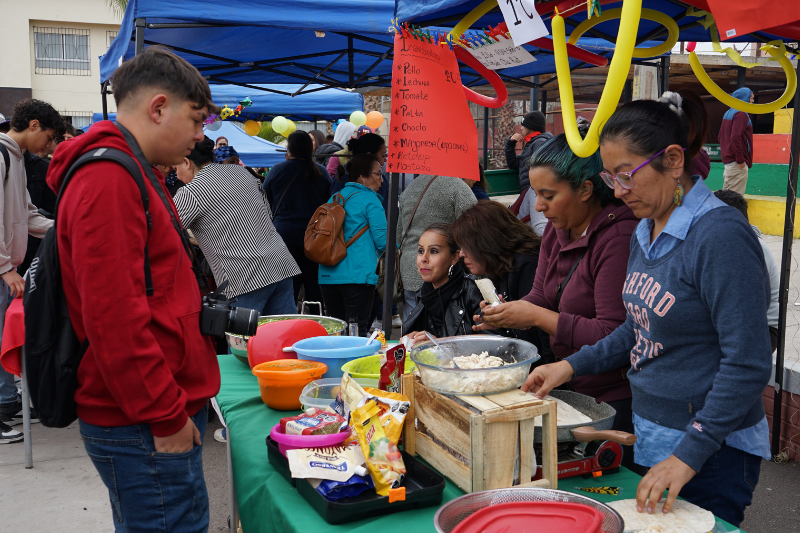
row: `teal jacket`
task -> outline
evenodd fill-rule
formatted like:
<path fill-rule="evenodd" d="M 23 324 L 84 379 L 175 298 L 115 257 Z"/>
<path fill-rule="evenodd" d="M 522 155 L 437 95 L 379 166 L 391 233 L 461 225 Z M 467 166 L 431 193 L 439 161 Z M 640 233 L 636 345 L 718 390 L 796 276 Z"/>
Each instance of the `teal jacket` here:
<path fill-rule="evenodd" d="M 378 277 L 375 273 L 379 256 L 386 249 L 387 229 L 387 222 L 381 196 L 369 188 L 358 183 L 348 182 L 340 192 L 346 201 L 345 205 L 344 240 L 346 242 L 368 223 L 370 227 L 362 236 L 347 249 L 347 255 L 343 261 L 334 267 L 319 265 L 319 284 L 362 284 L 377 285 Z M 332 202 L 333 196 L 327 201 Z"/>

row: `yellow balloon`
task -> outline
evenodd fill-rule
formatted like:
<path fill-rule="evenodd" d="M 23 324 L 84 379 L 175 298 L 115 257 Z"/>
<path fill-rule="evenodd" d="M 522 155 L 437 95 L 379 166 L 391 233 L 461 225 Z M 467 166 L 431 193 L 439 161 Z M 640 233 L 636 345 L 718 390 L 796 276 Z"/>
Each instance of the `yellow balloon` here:
<path fill-rule="evenodd" d="M 641 0 L 625 0 L 622 7 L 620 25 L 614 55 L 610 63 L 608 78 L 595 114 L 586 137 L 582 139 L 578 129 L 571 82 L 570 69 L 566 46 L 565 25 L 563 17 L 555 14 L 552 18 L 552 30 L 556 70 L 561 100 L 562 116 L 566 138 L 571 149 L 577 156 L 583 158 L 591 156 L 599 147 L 599 135 L 601 127 L 614 112 L 620 99 L 629 70 L 636 39 L 641 12 Z"/>
<path fill-rule="evenodd" d="M 366 125 L 367 119 L 366 114 L 361 111 L 354 111 L 350 116 L 349 120 L 353 125 L 359 126 Z"/>
<path fill-rule="evenodd" d="M 641 11 L 641 18 L 659 23 L 666 27 L 669 33 L 666 41 L 660 45 L 650 48 L 634 48 L 632 57 L 639 58 L 647 58 L 656 57 L 671 51 L 678 39 L 679 35 L 679 29 L 675 20 L 663 13 L 650 9 L 643 8 Z M 602 15 L 598 17 L 592 17 L 580 23 L 571 33 L 569 39 L 570 44 L 576 45 L 580 37 L 587 31 L 596 25 L 609 20 L 619 18 L 622 12 L 622 8 L 615 8 L 613 9 L 603 10 Z M 622 23 L 621 21 L 619 33 L 621 35 L 623 31 Z"/>
<path fill-rule="evenodd" d="M 281 134 L 285 137 L 287 137 L 296 130 L 296 124 L 292 121 L 287 119 L 288 124 L 286 128 Z"/>
<path fill-rule="evenodd" d="M 260 125 L 257 121 L 249 120 L 244 123 L 244 130 L 246 134 L 250 136 L 254 136 L 258 134 L 260 130 Z"/>
<path fill-rule="evenodd" d="M 282 134 L 283 132 L 288 126 L 289 121 L 285 117 L 281 116 L 276 116 L 272 121 L 272 129 L 276 132 Z"/>
<path fill-rule="evenodd" d="M 780 63 L 787 76 L 787 86 L 783 94 L 775 101 L 765 104 L 756 104 L 742 101 L 735 98 L 724 91 L 708 76 L 694 51 L 689 54 L 690 65 L 697 79 L 709 93 L 721 102 L 734 109 L 748 113 L 757 114 L 773 113 L 786 105 L 793 97 L 797 89 L 797 78 L 791 62 L 786 56 L 785 49 L 781 44 L 780 48 L 768 47 L 767 52 Z"/>

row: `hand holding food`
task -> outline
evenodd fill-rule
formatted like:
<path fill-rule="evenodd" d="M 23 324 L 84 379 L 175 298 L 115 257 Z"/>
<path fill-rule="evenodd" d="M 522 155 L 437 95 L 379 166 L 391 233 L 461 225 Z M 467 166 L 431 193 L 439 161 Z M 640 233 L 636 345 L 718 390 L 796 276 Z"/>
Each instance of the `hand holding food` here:
<path fill-rule="evenodd" d="M 566 361 L 561 361 L 556 363 L 544 365 L 536 368 L 528 377 L 525 383 L 521 386 L 521 390 L 534 393 L 538 398 L 542 399 L 554 388 L 571 380 L 574 373 L 572 366 Z"/>
<path fill-rule="evenodd" d="M 480 331 L 499 327 L 513 329 L 521 329 L 530 327 L 534 325 L 534 314 L 537 306 L 523 300 L 518 300 L 493 306 L 484 301 L 480 303 L 483 316 L 482 320 L 486 323 L 480 323 L 472 328 L 476 331 Z M 482 317 L 475 317 L 476 322 Z"/>
<path fill-rule="evenodd" d="M 656 504 L 661 500 L 664 489 L 668 490 L 667 499 L 663 506 L 662 513 L 669 513 L 682 487 L 692 479 L 696 474 L 694 470 L 676 456 L 672 455 L 665 460 L 652 467 L 639 484 L 636 497 L 637 511 L 653 513 L 656 508 Z"/>

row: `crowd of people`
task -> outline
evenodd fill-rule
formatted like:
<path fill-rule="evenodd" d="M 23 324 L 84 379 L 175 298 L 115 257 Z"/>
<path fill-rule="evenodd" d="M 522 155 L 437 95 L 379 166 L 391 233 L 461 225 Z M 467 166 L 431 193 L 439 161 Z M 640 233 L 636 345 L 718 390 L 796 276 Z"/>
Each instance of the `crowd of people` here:
<path fill-rule="evenodd" d="M 711 192 L 704 182 L 709 168 L 701 149 L 709 120 L 697 95 L 668 93 L 658 100 L 623 104 L 603 127 L 599 151 L 585 159 L 573 155 L 565 136 L 548 134 L 543 113 L 531 112 L 505 144 L 508 167 L 519 170 L 520 199 L 514 211 L 488 198 L 482 167 L 478 183 L 449 176 L 414 175 L 399 197 L 396 243 L 387 243 L 388 182 L 385 139 L 368 128 L 340 122 L 331 140 L 319 131 L 294 131 L 287 139 L 286 160 L 268 170 L 246 168 L 224 136 L 213 141 L 203 134 L 203 119 L 217 111 L 205 79 L 187 62 L 165 50 L 150 47 L 116 69 L 113 81 L 118 121 L 101 121 L 80 137 L 49 104 L 36 100 L 20 101 L 0 138 L 6 157 L 0 160 L 0 173 L 5 173 L 0 252 L 0 311 L 25 292 L 23 278 L 39 240 L 54 223 L 56 193 L 61 190 L 55 232 L 69 317 L 79 341 L 89 343 L 78 371 L 77 410 L 85 446 L 110 494 L 115 526 L 170 531 L 176 523 L 208 526 L 208 506 L 200 453 L 209 402 L 221 386 L 214 345 L 199 327 L 203 283 L 262 315 L 296 313 L 301 301 L 319 302 L 322 313 L 358 324 L 359 335 L 366 337 L 381 308 L 377 262 L 388 244 L 400 253 L 402 331 L 412 342 L 434 336 L 490 334 L 527 340 L 542 354 L 522 388 L 543 397 L 555 387 L 566 387 L 610 404 L 616 411 L 613 428 L 635 433 L 639 440 L 625 452 L 624 464 L 644 475 L 636 496 L 642 510 L 651 511 L 668 488 L 667 511 L 678 494 L 737 526 L 751 500 L 762 458 L 769 459 L 768 426 L 760 396 L 769 378 L 777 331 L 777 266 L 756 229 L 748 225 L 746 202 L 737 191 Z M 333 201 L 343 205 L 346 255 L 339 264 L 318 264 L 306 257 L 306 232 L 318 208 Z M 62 191 L 63 180 L 80 155 L 97 148 L 116 148 L 137 161 L 150 201 L 146 211 L 137 184 L 121 166 L 106 160 L 82 166 Z M 23 435 L 15 429 L 23 409 L 12 374 L 0 369 L 0 443 L 19 442 Z M 489 306 L 475 284 L 478 279 L 491 279 L 502 304 Z M 732 114 L 726 127 L 746 134 L 745 115 Z M 730 150 L 737 168 L 751 163 L 738 143 Z M 137 475 L 149 467 L 157 476 Z M 182 229 L 192 234 L 189 248 Z"/>

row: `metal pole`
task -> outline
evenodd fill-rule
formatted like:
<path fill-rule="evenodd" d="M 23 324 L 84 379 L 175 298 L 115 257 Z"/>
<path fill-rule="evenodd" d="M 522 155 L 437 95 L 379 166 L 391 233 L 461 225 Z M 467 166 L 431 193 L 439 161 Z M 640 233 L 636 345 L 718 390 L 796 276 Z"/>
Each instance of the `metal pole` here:
<path fill-rule="evenodd" d="M 144 45 L 144 32 L 145 28 L 146 20 L 145 18 L 136 18 L 135 21 L 135 55 L 137 55 L 143 51 Z"/>
<path fill-rule="evenodd" d="M 382 327 L 388 339 L 391 335 L 393 314 L 392 316 L 394 283 L 395 278 L 396 247 L 397 237 L 396 233 L 398 214 L 399 182 L 399 173 L 391 173 L 390 176 L 388 209 L 387 226 L 387 243 L 385 255 L 385 270 L 383 304 L 383 318 Z"/>
<path fill-rule="evenodd" d="M 489 108 L 484 106 L 484 112 L 483 125 L 484 129 L 483 134 L 483 144 L 484 150 L 483 165 L 485 170 L 488 170 L 489 153 L 488 152 L 488 139 L 489 117 Z"/>
<path fill-rule="evenodd" d="M 737 67 L 737 88 L 741 88 L 745 86 L 746 84 L 746 73 L 747 69 L 743 67 Z"/>
<path fill-rule="evenodd" d="M 21 383 L 22 387 L 21 398 L 23 409 L 23 431 L 24 441 L 25 469 L 33 469 L 32 452 L 31 421 L 30 398 L 27 375 L 25 348 L 23 344 L 21 351 L 20 357 L 21 369 Z"/>
<path fill-rule="evenodd" d="M 539 88 L 530 88 L 530 96 L 529 111 L 532 111 L 538 107 L 539 95 Z M 539 75 L 534 75 L 536 76 L 531 76 L 531 82 L 538 85 L 539 81 Z"/>
<path fill-rule="evenodd" d="M 775 389 L 773 409 L 772 438 L 772 456 L 779 454 L 781 447 L 780 443 L 782 420 L 782 398 L 786 339 L 787 309 L 789 298 L 789 285 L 791 273 L 793 237 L 798 179 L 798 157 L 800 157 L 800 92 L 796 92 L 794 96 L 794 111 L 790 149 L 790 162 L 787 189 L 780 279 L 778 337 L 775 374 Z M 795 76 L 800 80 L 800 62 L 797 63 Z M 744 76 L 740 72 L 740 79 Z"/>
<path fill-rule="evenodd" d="M 626 80 L 623 91 L 623 102 L 628 103 L 632 101 L 633 84 L 633 80 Z"/>
<path fill-rule="evenodd" d="M 542 113 L 546 115 L 547 111 L 547 98 L 548 92 L 546 91 L 542 91 L 541 94 L 541 107 L 540 109 Z"/>
<path fill-rule="evenodd" d="M 661 67 L 662 93 L 669 91 L 669 82 L 670 60 L 670 56 L 666 56 L 661 58 Z"/>
<path fill-rule="evenodd" d="M 231 533 L 236 533 L 239 519 L 238 512 L 238 504 L 236 496 L 233 471 L 231 444 L 231 433 L 230 428 L 225 424 L 227 440 L 226 446 L 228 473 L 229 492 L 230 530 Z"/>
<path fill-rule="evenodd" d="M 108 82 L 102 82 L 101 85 L 102 107 L 103 116 L 103 120 L 108 120 L 108 115 L 107 94 L 107 90 Z"/>

